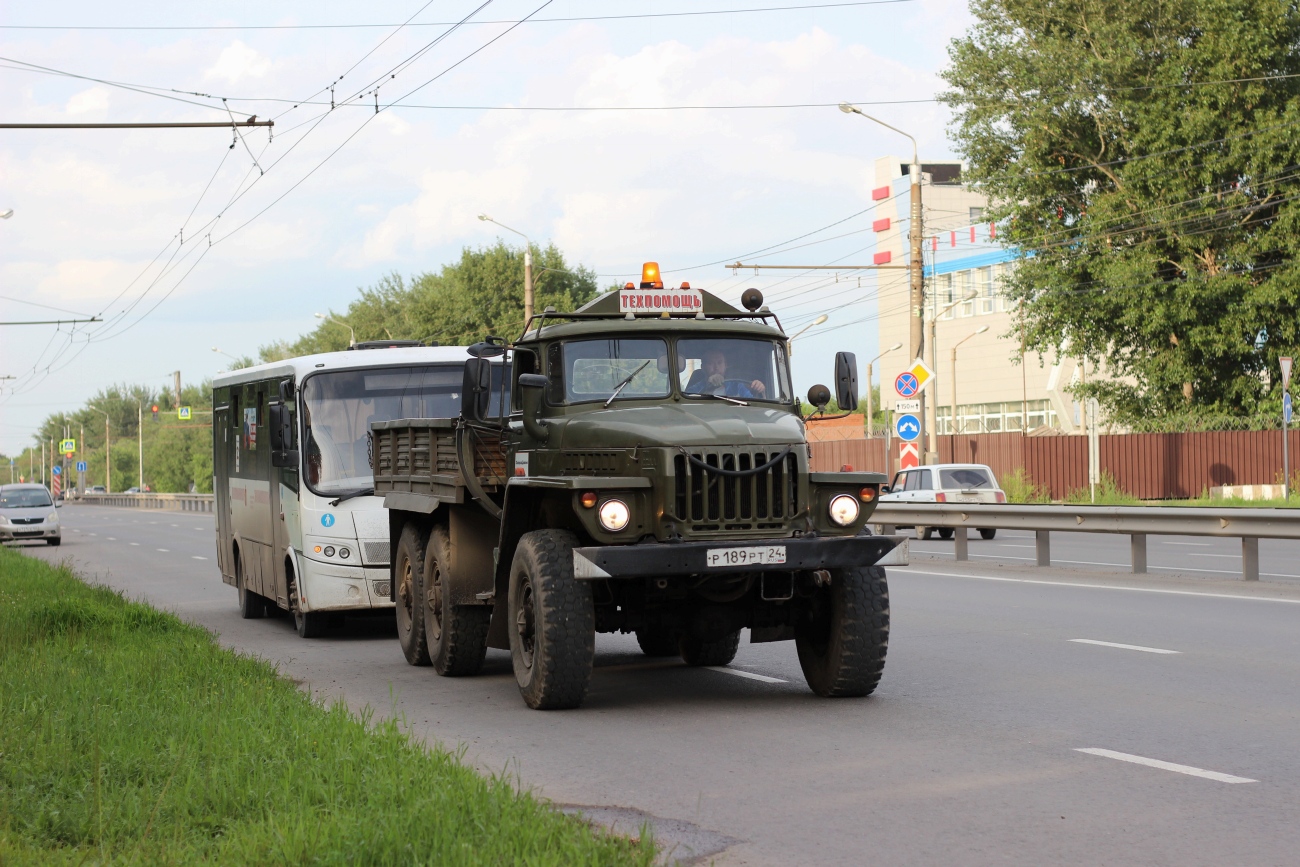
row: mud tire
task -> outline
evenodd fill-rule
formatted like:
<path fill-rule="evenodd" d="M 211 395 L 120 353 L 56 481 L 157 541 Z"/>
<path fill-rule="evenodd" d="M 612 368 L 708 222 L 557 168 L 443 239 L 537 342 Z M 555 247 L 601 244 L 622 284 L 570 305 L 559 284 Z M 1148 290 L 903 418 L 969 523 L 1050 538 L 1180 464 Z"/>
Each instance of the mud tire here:
<path fill-rule="evenodd" d="M 807 616 L 797 620 L 795 641 L 800 664 L 810 689 L 818 695 L 826 697 L 867 696 L 876 689 L 882 675 L 888 647 L 890 613 L 886 574 L 883 567 L 874 566 L 831 570 L 832 580 L 830 586 L 817 591 Z"/>
<path fill-rule="evenodd" d="M 940 528 L 937 530 L 940 540 L 952 540 L 955 535 L 955 528 Z"/>
<path fill-rule="evenodd" d="M 578 540 L 572 532 L 557 530 L 538 530 L 522 536 L 511 565 L 508 601 L 508 622 L 512 663 L 521 695 L 528 706 L 535 709 L 564 709 L 580 707 L 588 690 L 594 661 L 595 616 L 591 585 L 574 578 L 572 551 Z"/>
<path fill-rule="evenodd" d="M 679 642 L 679 653 L 686 664 L 692 666 L 725 666 L 733 661 L 738 651 L 741 630 L 737 630 L 713 641 L 704 641 L 692 635 L 683 635 Z"/>
<path fill-rule="evenodd" d="M 428 645 L 428 656 L 437 674 L 450 677 L 475 675 L 480 671 L 486 655 L 488 630 L 491 616 L 491 607 L 478 605 L 453 605 L 448 590 L 447 577 L 451 555 L 450 533 L 444 525 L 437 525 L 430 532 L 425 553 L 421 588 L 423 633 Z"/>
<path fill-rule="evenodd" d="M 402 528 L 397 547 L 394 575 L 396 579 L 394 590 L 397 629 L 400 647 L 408 664 L 416 666 L 430 666 L 430 656 L 426 640 L 422 601 L 424 597 L 425 553 L 429 536 L 416 522 L 409 522 Z"/>
<path fill-rule="evenodd" d="M 980 537 L 985 540 L 991 540 L 995 538 L 997 532 L 996 528 L 983 528 L 979 530 Z"/>

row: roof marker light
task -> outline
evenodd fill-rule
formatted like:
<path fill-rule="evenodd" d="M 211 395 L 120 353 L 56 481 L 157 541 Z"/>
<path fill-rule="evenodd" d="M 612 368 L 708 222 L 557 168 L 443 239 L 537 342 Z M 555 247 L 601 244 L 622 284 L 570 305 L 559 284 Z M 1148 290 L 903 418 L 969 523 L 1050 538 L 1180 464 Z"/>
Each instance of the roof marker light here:
<path fill-rule="evenodd" d="M 643 266 L 640 289 L 663 289 L 663 284 L 658 264 L 655 262 L 645 262 Z"/>

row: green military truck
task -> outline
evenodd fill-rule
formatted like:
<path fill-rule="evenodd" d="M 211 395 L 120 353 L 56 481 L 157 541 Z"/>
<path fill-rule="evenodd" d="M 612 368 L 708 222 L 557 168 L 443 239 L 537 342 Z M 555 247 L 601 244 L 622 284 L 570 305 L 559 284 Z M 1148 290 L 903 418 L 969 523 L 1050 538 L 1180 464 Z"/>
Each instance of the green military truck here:
<path fill-rule="evenodd" d="M 754 643 L 793 639 L 809 687 L 822 696 L 862 696 L 874 691 L 884 668 L 890 625 L 885 564 L 906 564 L 907 545 L 900 537 L 872 535 L 867 525 L 886 476 L 870 472 L 812 472 L 801 403 L 791 389 L 786 335 L 756 289 L 745 291 L 742 310 L 689 285 L 665 291 L 652 262 L 645 267 L 641 284 L 605 294 L 575 311 L 538 313 L 513 345 L 494 337 L 469 349 L 459 418 L 396 419 L 372 425 L 374 490 L 389 511 L 392 586 L 402 649 L 408 662 L 451 676 L 476 674 L 489 647 L 509 650 L 521 695 L 533 709 L 580 706 L 589 687 L 596 632 L 633 632 L 646 655 L 680 657 L 691 666 L 725 666 L 734 659 L 743 628 Z M 838 353 L 835 379 L 840 409 L 856 408 L 857 378 L 853 355 Z M 830 389 L 814 385 L 808 398 L 825 413 Z"/>

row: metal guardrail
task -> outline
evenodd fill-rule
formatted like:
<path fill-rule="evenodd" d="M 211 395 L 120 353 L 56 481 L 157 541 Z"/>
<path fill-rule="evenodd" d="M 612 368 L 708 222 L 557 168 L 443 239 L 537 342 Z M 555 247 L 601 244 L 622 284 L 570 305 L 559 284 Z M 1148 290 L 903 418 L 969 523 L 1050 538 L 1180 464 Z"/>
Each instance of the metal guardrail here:
<path fill-rule="evenodd" d="M 1300 510 L 1197 507 L 1135 507 L 913 503 L 880 502 L 870 519 L 883 533 L 892 534 L 897 526 L 954 528 L 957 560 L 969 560 L 967 529 L 976 528 L 1034 531 L 1037 566 L 1050 566 L 1050 535 L 1052 531 L 1117 534 L 1130 536 L 1132 572 L 1147 572 L 1147 535 L 1178 535 L 1241 538 L 1242 547 L 1242 580 L 1259 580 L 1259 538 L 1300 540 Z"/>
<path fill-rule="evenodd" d="M 213 512 L 214 502 L 214 494 L 146 493 L 142 494 L 86 494 L 74 502 L 87 504 L 162 510 L 175 510 L 193 512 Z"/>

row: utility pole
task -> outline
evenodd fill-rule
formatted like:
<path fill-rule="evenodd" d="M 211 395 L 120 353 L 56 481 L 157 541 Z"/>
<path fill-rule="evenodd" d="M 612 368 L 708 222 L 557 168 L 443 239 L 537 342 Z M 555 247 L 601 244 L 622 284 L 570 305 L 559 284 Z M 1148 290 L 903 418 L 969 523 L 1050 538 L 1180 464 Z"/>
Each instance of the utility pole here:
<path fill-rule="evenodd" d="M 178 370 L 174 372 L 174 380 L 175 407 L 179 408 L 181 405 L 181 371 Z"/>
<path fill-rule="evenodd" d="M 533 316 L 534 310 L 533 278 L 532 273 L 531 241 L 529 237 L 522 232 L 505 225 L 485 214 L 480 213 L 477 218 L 481 221 L 490 222 L 524 238 L 525 242 L 524 261 L 524 321 L 526 326 Z"/>
<path fill-rule="evenodd" d="M 142 409 L 142 403 L 138 401 L 138 440 L 139 492 L 144 493 L 143 461 L 143 436 Z"/>

